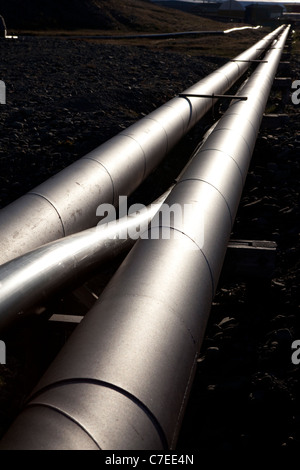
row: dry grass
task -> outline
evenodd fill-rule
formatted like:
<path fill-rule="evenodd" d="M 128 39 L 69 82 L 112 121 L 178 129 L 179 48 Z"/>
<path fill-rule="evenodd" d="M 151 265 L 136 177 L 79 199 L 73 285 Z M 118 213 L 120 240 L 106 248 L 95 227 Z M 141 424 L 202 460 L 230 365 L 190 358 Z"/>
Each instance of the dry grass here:
<path fill-rule="evenodd" d="M 69 0 L 53 0 L 52 5 L 55 4 L 55 18 L 50 15 L 48 19 L 50 27 L 44 28 L 26 28 L 9 30 L 9 34 L 32 34 L 70 37 L 70 35 L 82 36 L 109 35 L 116 36 L 134 34 L 144 34 L 167 33 L 187 31 L 222 31 L 237 26 L 244 26 L 240 23 L 231 23 L 213 20 L 170 8 L 157 6 L 148 0 L 96 0 L 92 3 L 88 0 L 72 0 L 72 11 L 77 13 L 82 10 L 87 17 L 94 11 L 99 25 L 99 29 L 83 27 L 79 28 L 73 26 L 78 24 L 78 18 L 74 16 L 65 17 L 65 12 L 61 7 Z M 143 38 L 131 39 L 90 39 L 98 43 L 141 46 L 150 48 L 158 51 L 165 50 L 185 54 L 204 56 L 217 56 L 227 58 L 234 57 L 257 41 L 267 33 L 269 29 L 263 28 L 259 30 L 247 30 L 222 36 L 194 36 L 163 39 L 147 39 Z M 2 0 L 7 4 L 12 5 L 8 0 Z M 61 27 L 52 26 L 59 23 Z M 39 12 L 35 13 L 39 19 Z M 9 0 L 15 2 L 22 0 Z M 23 4 L 21 1 L 20 8 Z"/>
<path fill-rule="evenodd" d="M 294 27 L 294 29 L 295 33 L 293 35 L 292 50 L 294 54 L 300 55 L 300 26 L 296 27 Z"/>
<path fill-rule="evenodd" d="M 231 58 L 237 55 L 252 45 L 267 33 L 265 29 L 260 30 L 252 30 L 246 33 L 236 32 L 229 35 L 219 36 L 180 37 L 168 39 L 125 39 L 115 40 L 111 39 L 105 40 L 92 40 L 99 43 L 103 43 L 141 46 L 150 48 L 158 51 L 165 50 L 184 54 L 204 56 L 217 56 L 227 58 Z"/>
<path fill-rule="evenodd" d="M 85 40 L 100 44 L 105 44 L 146 47 L 152 50 L 159 51 L 169 51 L 184 54 L 204 56 L 215 56 L 227 58 L 231 58 L 239 54 L 252 45 L 269 32 L 269 28 L 262 28 L 258 30 L 253 30 L 239 31 L 221 36 L 212 35 L 198 36 L 184 36 L 173 38 L 125 38 L 123 35 L 130 33 L 122 33 L 111 30 L 110 31 L 100 30 L 78 30 L 72 31 L 56 30 L 49 32 L 23 31 L 22 34 L 45 36 L 58 36 L 68 38 L 76 36 L 77 40 Z M 218 23 L 218 30 L 228 29 L 228 24 Z M 107 36 L 107 38 L 98 39 L 97 36 Z M 143 35 L 147 32 L 135 33 Z M 110 37 L 115 35 L 115 38 Z"/>
<path fill-rule="evenodd" d="M 30 8 L 30 4 L 36 4 L 35 0 L 2 0 L 2 13 L 6 20 L 8 29 L 16 33 L 27 30 L 54 32 L 59 30 L 70 31 L 81 29 L 97 29 L 98 35 L 100 31 L 119 33 L 127 33 L 134 32 L 146 33 L 175 32 L 195 30 L 203 31 L 224 29 L 227 23 L 222 23 L 208 18 L 204 18 L 191 14 L 170 8 L 157 6 L 148 0 L 96 0 L 92 2 L 88 0 L 72 0 L 68 10 L 68 0 L 52 0 L 51 6 L 47 0 L 41 7 Z M 18 15 L 14 14 L 18 6 Z M 79 23 L 83 27 L 78 27 Z"/>

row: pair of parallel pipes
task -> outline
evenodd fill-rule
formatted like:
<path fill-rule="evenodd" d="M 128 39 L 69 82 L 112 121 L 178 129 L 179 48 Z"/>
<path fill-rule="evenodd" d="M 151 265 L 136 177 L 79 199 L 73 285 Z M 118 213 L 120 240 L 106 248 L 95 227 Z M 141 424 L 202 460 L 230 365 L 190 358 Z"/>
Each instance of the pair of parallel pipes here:
<path fill-rule="evenodd" d="M 180 221 L 176 219 L 167 227 L 161 225 L 151 226 L 151 236 L 139 239 L 99 299 L 72 335 L 33 392 L 24 411 L 18 417 L 0 443 L 0 449 L 112 449 L 116 450 L 135 449 L 174 449 L 195 371 L 197 358 L 205 330 L 213 297 L 263 114 L 289 30 L 288 25 L 266 54 L 264 60 L 240 89 L 231 105 L 183 173 L 165 201 L 170 206 L 176 204 L 192 206 L 196 208 Z M 166 229 L 175 236 L 166 239 L 155 237 Z"/>
<path fill-rule="evenodd" d="M 97 202 L 102 199 L 93 185 L 95 174 L 88 172 L 82 176 L 84 183 L 80 185 L 77 170 L 83 167 L 86 169 L 95 163 L 89 159 L 95 154 L 101 163 L 98 168 L 101 173 L 104 165 L 118 194 L 121 190 L 118 178 L 121 171 L 127 182 L 130 178 L 131 186 L 136 183 L 140 163 L 135 152 L 130 154 L 130 147 L 135 141 L 147 156 L 148 172 L 155 165 L 150 158 L 153 145 L 157 149 L 156 162 L 163 157 L 166 150 L 165 142 L 161 137 L 161 130 L 155 131 L 167 113 L 184 109 L 184 115 L 196 121 L 212 103 L 213 99 L 202 97 L 208 83 L 212 91 L 211 80 L 223 89 L 227 88 L 251 62 L 261 51 L 284 27 L 280 27 L 230 63 L 215 72 L 164 106 L 89 154 L 86 159 L 76 163 L 0 212 L 0 234 L 1 244 L 0 259 L 2 263 L 0 269 L 0 330 L 9 326 L 16 319 L 23 318 L 23 313 L 40 301 L 45 299 L 59 288 L 63 289 L 66 284 L 79 273 L 83 276 L 94 266 L 133 246 L 131 238 L 121 242 L 112 239 L 108 240 L 105 232 L 99 233 L 95 227 L 79 232 L 80 224 L 88 225 L 93 221 L 95 226 L 94 216 L 85 218 L 93 209 L 96 215 Z M 174 143 L 189 126 L 188 121 L 184 122 L 181 114 L 173 114 L 171 123 L 177 122 L 174 128 L 168 123 L 163 123 L 165 131 L 163 137 Z M 70 240 L 70 235 L 51 242 L 53 234 L 53 227 L 59 227 L 63 218 L 65 227 L 70 227 L 62 232 L 76 232 Z M 71 218 L 76 211 L 79 215 L 71 221 L 66 219 L 69 203 Z M 147 134 L 149 123 L 156 123 L 146 140 L 142 136 Z M 105 182 L 96 174 L 100 188 L 106 190 Z M 121 155 L 119 147 L 120 142 L 127 142 Z M 151 207 L 146 217 L 152 217 L 154 212 Z M 181 123 L 181 135 L 177 133 L 178 122 Z M 126 167 L 130 159 L 129 167 L 135 170 L 130 173 Z M 113 161 L 105 164 L 109 154 Z M 139 223 L 140 217 L 136 221 L 130 220 L 130 224 Z M 56 204 L 49 204 L 56 199 L 60 201 Z M 202 98 L 190 96 L 199 93 Z M 52 211 L 56 208 L 51 217 L 48 210 Z M 37 203 L 41 209 L 35 211 Z M 49 241 L 47 246 L 39 244 Z M 79 191 L 85 191 L 82 198 Z M 119 162 L 113 166 L 114 159 Z M 152 140 L 156 143 L 149 147 Z M 80 202 L 75 198 L 80 196 Z M 61 237 L 62 233 L 55 235 Z M 15 258 L 16 254 L 22 255 Z"/>
<path fill-rule="evenodd" d="M 120 196 L 129 196 L 159 164 L 165 156 L 200 119 L 210 108 L 214 101 L 211 96 L 225 93 L 244 73 L 249 67 L 252 61 L 258 59 L 284 27 L 280 26 L 256 44 L 187 90 L 186 94 L 200 94 L 208 97 L 200 99 L 191 97 L 187 99 L 176 97 L 63 170 L 0 211 L 0 238 L 1 242 L 0 265 L 46 243 L 95 226 L 98 221 L 96 214 L 97 207 L 104 203 L 117 204 Z"/>

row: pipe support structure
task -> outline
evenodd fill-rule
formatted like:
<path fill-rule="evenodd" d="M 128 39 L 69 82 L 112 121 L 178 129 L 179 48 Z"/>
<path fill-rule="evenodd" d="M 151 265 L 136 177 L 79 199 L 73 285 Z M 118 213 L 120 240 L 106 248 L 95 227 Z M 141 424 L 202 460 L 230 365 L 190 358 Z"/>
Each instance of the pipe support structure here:
<path fill-rule="evenodd" d="M 188 211 L 187 217 L 162 222 L 151 228 L 151 237 L 138 240 L 94 306 L 86 315 L 34 390 L 26 406 L 0 443 L 0 449 L 92 449 L 119 450 L 174 449 L 194 376 L 198 355 L 231 230 L 262 117 L 289 29 L 285 27 L 274 48 L 266 54 L 267 62 L 261 63 L 238 92 L 249 97 L 246 101 L 234 100 L 227 111 L 183 173 L 165 202 L 170 206 L 187 204 L 195 210 Z M 165 239 L 161 236 L 165 230 L 174 235 Z"/>
<path fill-rule="evenodd" d="M 201 118 L 211 107 L 216 100 L 209 98 L 183 97 L 177 96 L 61 171 L 4 208 L 0 212 L 0 238 L 1 242 L 0 265 L 40 246 L 52 241 L 95 226 L 97 222 L 96 210 L 99 205 L 104 203 L 117 204 L 120 196 L 130 195 L 158 165 L 166 155 Z M 188 89 L 185 93 L 208 95 L 225 93 L 244 74 L 251 64 L 251 60 L 257 59 L 279 34 L 285 26 L 280 26 L 234 59 Z"/>

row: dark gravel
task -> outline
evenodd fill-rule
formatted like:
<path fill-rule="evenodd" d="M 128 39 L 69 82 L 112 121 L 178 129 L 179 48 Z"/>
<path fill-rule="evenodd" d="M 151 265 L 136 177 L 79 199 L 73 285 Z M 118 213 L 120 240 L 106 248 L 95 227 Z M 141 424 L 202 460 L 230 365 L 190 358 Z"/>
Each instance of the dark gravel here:
<path fill-rule="evenodd" d="M 6 83 L 7 93 L 7 105 L 0 108 L 0 207 L 4 206 L 88 152 L 165 102 L 212 71 L 217 66 L 208 60 L 204 62 L 196 58 L 163 52 L 157 53 L 144 47 L 128 47 L 92 44 L 82 40 L 39 39 L 27 37 L 20 41 L 0 41 L 0 79 Z"/>
<path fill-rule="evenodd" d="M 289 113 L 289 123 L 273 129 L 261 129 L 232 235 L 236 239 L 274 240 L 278 244 L 275 270 L 272 278 L 265 281 L 222 277 L 212 308 L 210 320 L 200 356 L 194 385 L 178 444 L 178 450 L 254 450 L 298 447 L 300 443 L 300 411 L 299 366 L 291 363 L 292 342 L 300 338 L 299 301 L 300 297 L 299 232 L 300 131 L 298 116 L 299 107 L 292 104 L 290 98 L 284 103 L 279 92 L 273 91 L 269 105 L 270 111 Z M 80 40 L 26 38 L 18 41 L 0 41 L 0 79 L 5 81 L 7 88 L 7 104 L 0 107 L 0 208 L 4 206 L 154 109 L 216 68 L 222 60 L 163 52 L 158 53 L 145 47 L 99 45 Z M 36 329 L 29 327 L 16 333 L 12 343 L 15 349 L 0 377 L 0 434 L 5 430 L 45 365 L 52 357 L 45 352 L 47 341 L 35 339 Z M 299 58 L 293 56 L 288 74 L 294 81 L 300 77 Z M 192 147 L 198 133 L 207 126 L 205 122 L 186 138 Z M 42 366 L 35 357 L 41 347 L 46 357 Z M 170 160 L 166 161 L 163 172 L 170 169 Z"/>

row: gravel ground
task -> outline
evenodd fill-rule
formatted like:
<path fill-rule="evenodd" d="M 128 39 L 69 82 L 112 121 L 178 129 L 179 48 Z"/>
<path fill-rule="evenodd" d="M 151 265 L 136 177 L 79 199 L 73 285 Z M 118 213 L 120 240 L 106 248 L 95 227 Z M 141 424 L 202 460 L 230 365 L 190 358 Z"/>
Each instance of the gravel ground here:
<path fill-rule="evenodd" d="M 1 144 L 0 157 L 0 203 L 2 207 L 88 152 L 165 102 L 212 71 L 216 67 L 214 63 L 176 54 L 150 51 L 143 47 L 128 47 L 92 44 L 82 40 L 37 39 L 29 37 L 19 41 L 0 41 L 1 58 L 0 76 L 7 86 L 7 105 L 1 107 L 0 120 L 1 124 L 0 133 Z"/>
<path fill-rule="evenodd" d="M 299 197 L 300 133 L 297 107 L 289 100 L 284 104 L 280 94 L 273 91 L 270 101 L 270 111 L 289 113 L 289 123 L 273 129 L 261 129 L 231 238 L 240 239 L 273 240 L 278 244 L 275 270 L 272 279 L 266 281 L 222 278 L 212 308 L 211 316 L 199 361 L 194 385 L 178 444 L 178 449 L 212 450 L 259 449 L 299 446 L 300 437 L 300 411 L 299 366 L 291 363 L 292 342 L 300 338 L 299 309 L 299 231 Z M 17 41 L 0 41 L 0 79 L 5 81 L 7 89 L 7 104 L 0 107 L 0 208 L 6 205 L 157 107 L 206 75 L 223 63 L 224 59 L 183 55 L 165 51 L 156 52 L 142 46 L 103 45 L 64 39 L 28 37 Z M 45 354 L 47 341 L 35 340 L 36 329 L 29 327 L 16 332 L 11 340 L 15 350 L 0 376 L 0 435 L 7 427 L 43 368 L 52 358 L 50 353 L 41 365 L 35 358 L 36 351 L 42 346 Z M 199 135 L 207 126 L 206 120 L 185 139 L 184 147 L 192 149 Z M 288 74 L 295 80 L 300 76 L 300 59 L 293 56 Z M 166 184 L 164 176 L 170 169 L 171 160 L 167 159 L 162 168 L 155 173 Z M 154 176 L 151 176 L 143 191 L 153 189 Z M 180 163 L 176 160 L 175 171 L 180 170 Z M 24 355 L 24 345 L 31 345 Z"/>

